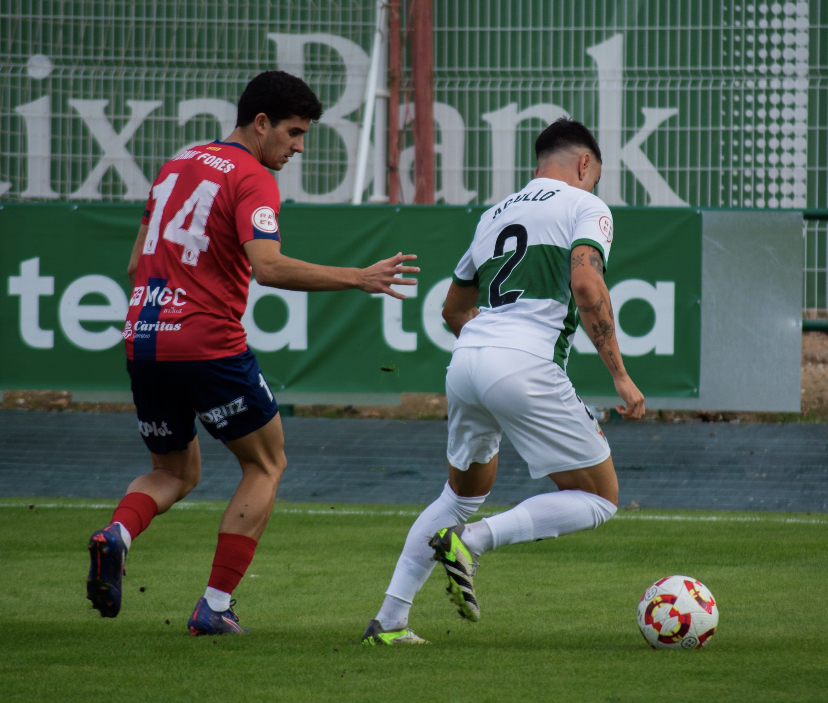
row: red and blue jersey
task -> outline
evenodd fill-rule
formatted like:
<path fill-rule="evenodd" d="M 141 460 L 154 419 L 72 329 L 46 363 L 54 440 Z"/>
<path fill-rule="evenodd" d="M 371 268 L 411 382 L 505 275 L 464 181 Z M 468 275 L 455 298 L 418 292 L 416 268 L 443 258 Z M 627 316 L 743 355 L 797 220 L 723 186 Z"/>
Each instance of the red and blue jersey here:
<path fill-rule="evenodd" d="M 164 165 L 152 187 L 142 222 L 148 229 L 123 334 L 128 358 L 140 360 L 194 360 L 215 359 L 240 354 L 247 349 L 246 334 L 241 322 L 247 303 L 251 268 L 242 244 L 255 238 L 280 239 L 277 220 L 280 206 L 280 193 L 274 177 L 240 144 L 218 141 L 189 149 Z"/>

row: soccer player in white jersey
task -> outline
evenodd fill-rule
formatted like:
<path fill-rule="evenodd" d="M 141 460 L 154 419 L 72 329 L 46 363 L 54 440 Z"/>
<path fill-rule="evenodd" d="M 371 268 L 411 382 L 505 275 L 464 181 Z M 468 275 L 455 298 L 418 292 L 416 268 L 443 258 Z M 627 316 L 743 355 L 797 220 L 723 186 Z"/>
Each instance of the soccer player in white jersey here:
<path fill-rule="evenodd" d="M 367 624 L 363 644 L 421 644 L 426 642 L 407 626 L 412 601 L 439 560 L 448 575 L 450 598 L 464 618 L 477 622 L 480 612 L 472 581 L 478 555 L 504 545 L 558 537 L 580 530 L 597 528 L 617 511 L 618 485 L 609 447 L 597 421 L 581 401 L 566 374 L 567 357 L 579 317 L 611 375 L 622 404 L 615 407 L 624 418 L 639 419 L 644 413 L 644 398 L 626 372 L 617 343 L 612 305 L 603 277 L 613 239 L 612 216 L 607 206 L 592 193 L 601 175 L 601 153 L 595 138 L 582 123 L 561 117 L 537 137 L 535 178 L 522 189 L 483 213 L 470 247 L 457 265 L 442 316 L 457 337 L 447 375 L 449 476 L 441 496 L 423 511 L 411 528 L 378 615 Z M 486 498 L 495 480 L 500 439 L 505 431 L 535 479 L 549 475 L 559 490 L 530 497 L 509 511 L 466 524 Z"/>

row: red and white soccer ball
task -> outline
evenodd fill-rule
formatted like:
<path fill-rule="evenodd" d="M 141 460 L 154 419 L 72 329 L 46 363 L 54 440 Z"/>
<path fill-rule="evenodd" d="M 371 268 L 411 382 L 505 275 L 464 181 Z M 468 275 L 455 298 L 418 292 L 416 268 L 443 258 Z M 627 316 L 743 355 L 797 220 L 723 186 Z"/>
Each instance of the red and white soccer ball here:
<path fill-rule="evenodd" d="M 657 581 L 645 591 L 638 605 L 638 625 L 645 639 L 654 649 L 697 649 L 703 647 L 715 633 L 719 618 L 718 606 L 710 590 L 699 581 L 685 575 L 674 575 Z"/>

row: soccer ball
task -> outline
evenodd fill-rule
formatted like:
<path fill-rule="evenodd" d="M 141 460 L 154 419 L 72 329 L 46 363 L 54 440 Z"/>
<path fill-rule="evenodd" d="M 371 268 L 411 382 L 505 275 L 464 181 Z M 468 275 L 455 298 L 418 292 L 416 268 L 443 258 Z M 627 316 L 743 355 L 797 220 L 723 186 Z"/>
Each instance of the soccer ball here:
<path fill-rule="evenodd" d="M 685 575 L 674 575 L 655 582 L 645 591 L 638 604 L 638 622 L 640 630 L 647 642 L 655 649 L 697 649 L 703 647 L 715 633 L 719 618 L 718 606 L 710 590 L 699 581 Z"/>

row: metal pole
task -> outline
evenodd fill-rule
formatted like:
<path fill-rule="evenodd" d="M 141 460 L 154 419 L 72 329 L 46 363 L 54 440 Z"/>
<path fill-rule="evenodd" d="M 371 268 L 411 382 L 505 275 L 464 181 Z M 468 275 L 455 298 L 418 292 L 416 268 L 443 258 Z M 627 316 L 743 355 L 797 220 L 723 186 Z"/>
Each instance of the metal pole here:
<path fill-rule="evenodd" d="M 414 125 L 415 161 L 415 204 L 433 204 L 435 199 L 435 168 L 434 145 L 433 100 L 433 50 L 432 27 L 432 0 L 414 0 L 413 12 L 414 16 L 412 64 L 413 71 L 415 112 Z"/>
<path fill-rule="evenodd" d="M 388 72 L 389 90 L 388 113 L 388 154 L 387 159 L 389 204 L 398 204 L 400 191 L 399 172 L 400 148 L 399 142 L 400 110 L 401 53 L 400 38 L 400 0 L 390 0 L 389 5 Z"/>
<path fill-rule="evenodd" d="M 388 12 L 389 8 L 386 1 L 384 8 L 381 30 L 382 40 L 379 57 L 373 133 L 374 152 L 373 167 L 372 192 L 369 202 L 374 203 L 388 203 L 388 198 L 386 187 L 387 176 L 386 171 L 387 166 L 388 108 L 389 93 L 388 88 L 388 49 L 389 45 L 388 26 Z"/>
<path fill-rule="evenodd" d="M 371 63 L 364 96 L 364 114 L 359 143 L 352 201 L 353 204 L 360 204 L 362 200 L 368 156 L 368 150 L 370 146 L 370 134 L 373 121 L 377 87 L 377 79 L 383 39 L 382 34 L 383 20 L 385 9 L 383 0 L 377 0 L 376 15 L 376 28 L 373 46 Z"/>

